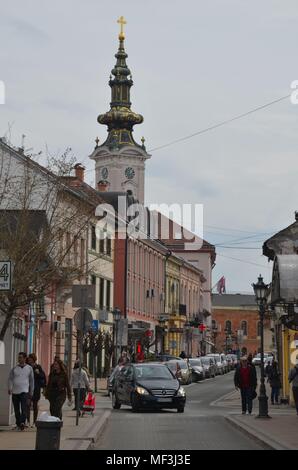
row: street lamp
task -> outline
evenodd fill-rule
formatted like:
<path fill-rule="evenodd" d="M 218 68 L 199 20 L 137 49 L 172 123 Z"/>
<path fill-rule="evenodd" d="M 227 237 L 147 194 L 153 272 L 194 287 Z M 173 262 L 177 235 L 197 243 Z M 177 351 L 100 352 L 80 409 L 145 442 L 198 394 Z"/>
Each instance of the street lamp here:
<path fill-rule="evenodd" d="M 118 357 L 118 336 L 119 326 L 119 322 L 121 318 L 121 311 L 120 309 L 116 307 L 112 312 L 114 320 L 114 364 L 112 365 L 116 366 L 117 365 Z"/>
<path fill-rule="evenodd" d="M 265 309 L 266 301 L 268 293 L 268 285 L 265 284 L 261 275 L 260 275 L 256 284 L 252 284 L 254 291 L 259 310 L 261 330 L 261 380 L 259 392 L 259 413 L 258 418 L 271 418 L 268 414 L 268 398 L 266 394 L 265 380 L 264 367 L 264 321 Z"/>

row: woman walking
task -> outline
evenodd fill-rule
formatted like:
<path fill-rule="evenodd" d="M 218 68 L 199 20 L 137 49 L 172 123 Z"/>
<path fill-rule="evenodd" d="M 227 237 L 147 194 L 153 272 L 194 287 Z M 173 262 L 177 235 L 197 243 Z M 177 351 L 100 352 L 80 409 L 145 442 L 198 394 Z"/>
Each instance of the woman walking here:
<path fill-rule="evenodd" d="M 30 424 L 31 405 L 33 408 L 33 427 L 37 419 L 38 413 L 38 403 L 41 397 L 41 389 L 44 389 L 46 386 L 46 376 L 41 366 L 37 363 L 37 359 L 36 354 L 32 353 L 28 356 L 27 363 L 32 367 L 34 376 L 34 389 L 32 397 L 28 402 L 27 415 L 27 421 L 29 426 Z"/>
<path fill-rule="evenodd" d="M 247 410 L 250 415 L 252 413 L 253 399 L 257 385 L 257 378 L 256 374 L 255 367 L 249 364 L 246 357 L 242 357 L 240 360 L 240 366 L 236 369 L 234 377 L 234 381 L 236 389 L 240 389 L 241 394 L 242 410 L 242 414 L 246 414 Z"/>
<path fill-rule="evenodd" d="M 82 368 L 80 369 L 80 360 L 75 361 L 75 362 L 71 378 L 71 384 L 73 391 L 75 399 L 75 406 L 73 410 L 79 410 L 79 414 L 80 414 L 86 397 L 87 391 L 91 391 L 90 385 L 86 371 Z M 80 384 L 80 388 L 79 387 Z M 80 389 L 80 393 L 79 392 Z"/>
<path fill-rule="evenodd" d="M 69 401 L 71 402 L 71 389 L 68 378 L 66 369 L 62 361 L 58 359 L 56 359 L 52 366 L 48 381 L 48 384 L 46 388 L 45 397 L 49 400 L 50 404 L 50 412 L 52 416 L 56 416 L 62 420 L 62 407 L 65 401 L 67 396 Z"/>

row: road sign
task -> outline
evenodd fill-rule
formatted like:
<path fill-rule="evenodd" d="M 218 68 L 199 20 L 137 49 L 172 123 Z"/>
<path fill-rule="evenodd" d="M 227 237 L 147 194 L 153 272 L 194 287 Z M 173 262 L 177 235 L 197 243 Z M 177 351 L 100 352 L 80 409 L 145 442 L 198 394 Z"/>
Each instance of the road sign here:
<path fill-rule="evenodd" d="M 11 290 L 11 261 L 7 260 L 5 261 L 0 261 L 0 291 L 7 291 Z"/>
<path fill-rule="evenodd" d="M 92 329 L 92 326 L 93 318 L 91 313 L 89 309 L 83 308 L 76 311 L 74 318 L 74 322 L 77 329 L 78 330 L 85 333 L 91 329 Z"/>
<path fill-rule="evenodd" d="M 72 307 L 77 308 L 89 308 L 94 309 L 95 307 L 95 285 L 76 285 L 72 286 Z"/>
<path fill-rule="evenodd" d="M 92 330 L 94 333 L 98 333 L 99 327 L 99 320 L 95 319 L 96 320 L 92 320 Z"/>

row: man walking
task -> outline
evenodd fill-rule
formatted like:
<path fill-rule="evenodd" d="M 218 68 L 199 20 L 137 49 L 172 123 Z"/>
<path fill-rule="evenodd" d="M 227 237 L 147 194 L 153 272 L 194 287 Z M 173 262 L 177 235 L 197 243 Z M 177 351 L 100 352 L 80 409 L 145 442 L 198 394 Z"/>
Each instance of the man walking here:
<path fill-rule="evenodd" d="M 257 379 L 255 367 L 249 364 L 246 357 L 242 357 L 240 360 L 240 364 L 237 368 L 234 375 L 234 383 L 237 390 L 240 389 L 241 394 L 242 410 L 242 414 L 246 414 L 247 410 L 250 415 L 252 413 L 253 399 L 254 394 L 257 386 Z"/>
<path fill-rule="evenodd" d="M 292 387 L 293 395 L 295 403 L 296 411 L 298 416 L 298 361 L 297 363 L 294 368 L 293 368 L 290 370 L 288 378 L 290 383 L 292 383 Z"/>
<path fill-rule="evenodd" d="M 17 429 L 22 431 L 25 429 L 25 425 L 27 414 L 28 399 L 32 397 L 34 389 L 34 376 L 32 367 L 26 363 L 26 353 L 20 352 L 18 356 L 18 363 L 10 372 L 8 380 L 8 393 L 12 395 L 12 400 L 14 408 Z"/>

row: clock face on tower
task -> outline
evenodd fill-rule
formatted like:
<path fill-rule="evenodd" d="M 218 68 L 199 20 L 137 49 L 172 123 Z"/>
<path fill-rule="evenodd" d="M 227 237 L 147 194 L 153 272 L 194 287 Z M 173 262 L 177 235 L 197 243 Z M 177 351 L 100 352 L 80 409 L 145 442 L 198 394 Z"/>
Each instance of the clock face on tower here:
<path fill-rule="evenodd" d="M 101 176 L 105 181 L 108 177 L 108 170 L 105 166 L 101 171 Z"/>
<path fill-rule="evenodd" d="M 129 179 L 133 179 L 135 175 L 135 172 L 133 168 L 132 167 L 128 167 L 127 169 L 126 167 L 125 174 L 126 178 Z"/>

